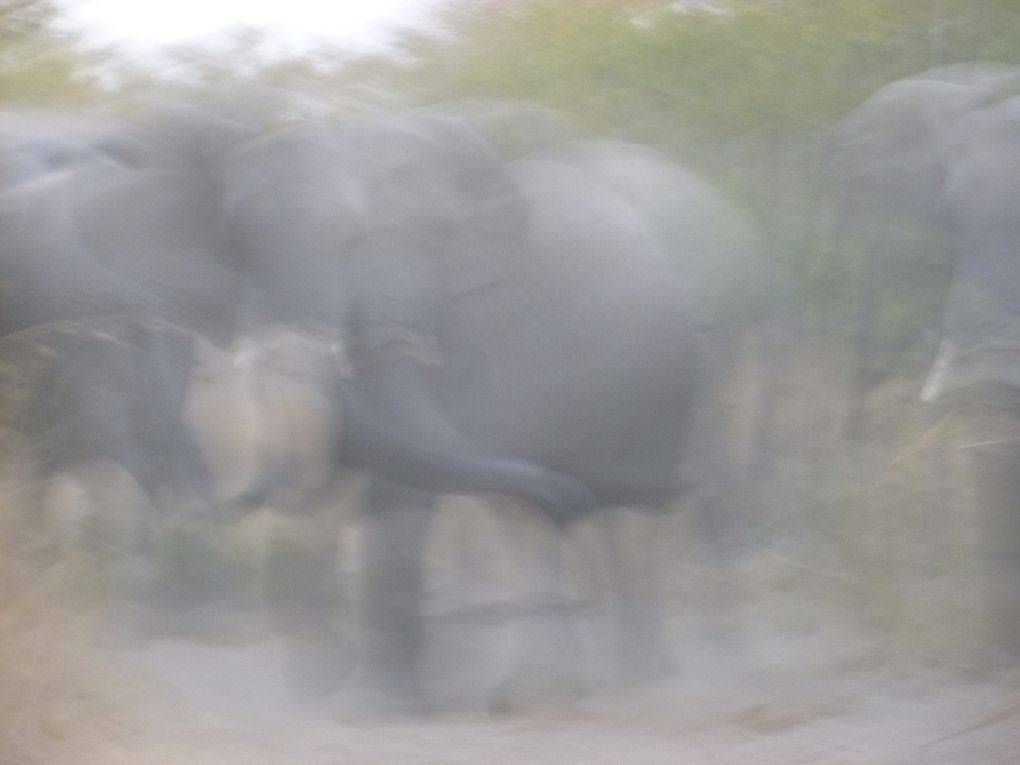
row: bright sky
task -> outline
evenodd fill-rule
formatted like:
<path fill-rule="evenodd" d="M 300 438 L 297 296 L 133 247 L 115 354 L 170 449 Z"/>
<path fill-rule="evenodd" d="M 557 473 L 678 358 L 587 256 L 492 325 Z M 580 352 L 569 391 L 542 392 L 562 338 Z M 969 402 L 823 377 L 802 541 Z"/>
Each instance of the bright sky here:
<path fill-rule="evenodd" d="M 69 25 L 85 31 L 89 38 L 101 44 L 117 44 L 141 55 L 163 45 L 208 40 L 231 26 L 243 25 L 264 28 L 279 45 L 305 48 L 320 40 L 339 44 L 357 51 L 377 50 L 386 46 L 388 28 L 404 26 L 422 26 L 426 21 L 430 7 L 437 5 L 437 0 L 59 0 L 67 13 Z"/>

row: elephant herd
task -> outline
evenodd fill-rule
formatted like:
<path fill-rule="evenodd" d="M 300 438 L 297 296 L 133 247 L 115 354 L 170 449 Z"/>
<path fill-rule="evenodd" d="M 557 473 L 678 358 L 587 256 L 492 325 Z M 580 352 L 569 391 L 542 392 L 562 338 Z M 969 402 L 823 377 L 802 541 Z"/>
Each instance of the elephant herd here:
<path fill-rule="evenodd" d="M 368 476 L 360 502 L 365 530 L 363 672 L 382 696 L 403 706 L 422 707 L 421 553 L 438 497 L 449 494 L 494 494 L 518 500 L 560 529 L 603 508 L 628 505 L 662 508 L 677 492 L 676 468 L 699 372 L 703 330 L 684 279 L 641 210 L 630 200 L 610 162 L 686 182 L 688 176 L 651 151 L 627 144 L 557 141 L 515 152 L 483 132 L 478 114 L 437 108 L 372 120 L 315 122 L 268 130 L 189 107 L 175 106 L 103 132 L 74 128 L 7 141 L 0 208 L 2 329 L 7 344 L 44 360 L 55 391 L 36 391 L 45 405 L 22 412 L 17 424 L 40 444 L 34 462 L 43 478 L 94 460 L 111 461 L 126 470 L 157 508 L 172 506 L 212 514 L 262 502 L 285 488 L 302 466 L 267 463 L 256 483 L 226 502 L 215 495 L 212 470 L 185 412 L 202 344 L 225 347 L 275 326 L 295 328 L 319 340 L 315 384 L 325 393 L 328 473 L 356 467 Z M 327 580 L 333 558 L 328 547 L 289 566 L 269 605 L 293 638 L 292 679 L 321 689 L 332 634 Z M 621 653 L 650 669 L 664 650 L 652 604 L 629 608 Z M 534 118 L 526 109 L 501 120 Z"/>
<path fill-rule="evenodd" d="M 556 530 L 620 507 L 666 508 L 678 494 L 677 468 L 706 371 L 709 330 L 701 317 L 732 250 L 753 238 L 745 223 L 710 185 L 648 148 L 619 142 L 576 139 L 551 112 L 518 104 L 437 107 L 363 120 L 317 120 L 271 128 L 188 106 L 162 107 L 129 124 L 73 121 L 51 115 L 5 115 L 0 140 L 0 375 L 10 388 L 28 356 L 45 371 L 12 426 L 30 436 L 39 480 L 101 459 L 121 466 L 162 514 L 181 509 L 219 518 L 297 490 L 296 506 L 351 470 L 365 477 L 358 501 L 363 532 L 359 669 L 386 708 L 424 709 L 423 553 L 440 496 L 493 495 L 514 502 Z M 957 277 L 949 298 L 938 388 L 992 384 L 997 393 L 1020 386 L 1020 268 L 1013 264 L 1020 179 L 1020 110 L 1010 90 L 1020 79 L 1012 68 L 972 65 L 928 73 L 887 86 L 848 117 L 837 131 L 832 166 L 851 211 L 931 218 L 956 256 Z M 316 391 L 316 417 L 280 424 L 315 445 L 285 454 L 265 439 L 253 482 L 228 498 L 216 494 L 214 469 L 188 409 L 205 348 L 236 349 L 274 334 L 292 339 L 289 371 Z M 294 689 L 307 697 L 332 694 L 339 682 L 332 576 L 336 546 L 327 538 L 291 559 L 277 549 L 279 580 L 268 588 L 269 611 L 282 627 Z M 617 636 L 620 671 L 652 677 L 669 664 L 665 636 L 652 594 L 621 585 Z M 1017 538 L 1009 491 L 998 491 L 989 544 Z M 1020 601 L 994 586 L 1003 613 L 1020 615 Z M 998 583 L 1012 556 L 992 554 Z M 260 402 L 270 418 L 275 395 L 269 385 Z M 648 569 L 620 581 L 652 581 Z M 628 555 L 647 568 L 655 556 Z"/>

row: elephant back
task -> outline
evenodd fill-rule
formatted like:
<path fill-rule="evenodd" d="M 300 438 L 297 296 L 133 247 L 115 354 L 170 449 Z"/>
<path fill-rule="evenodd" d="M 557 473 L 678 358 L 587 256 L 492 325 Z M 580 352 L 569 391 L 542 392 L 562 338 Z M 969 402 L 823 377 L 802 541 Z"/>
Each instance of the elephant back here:
<path fill-rule="evenodd" d="M 531 159 L 510 163 L 507 169 L 529 206 L 526 249 L 508 277 L 483 290 L 466 293 L 447 303 L 439 345 L 444 349 L 444 364 L 435 370 L 435 390 L 465 434 L 583 478 L 605 501 L 643 501 L 662 494 L 671 485 L 699 360 L 701 332 L 689 292 L 679 271 L 639 213 L 593 174 L 557 161 Z M 592 402 L 613 401 L 612 411 L 592 412 Z"/>

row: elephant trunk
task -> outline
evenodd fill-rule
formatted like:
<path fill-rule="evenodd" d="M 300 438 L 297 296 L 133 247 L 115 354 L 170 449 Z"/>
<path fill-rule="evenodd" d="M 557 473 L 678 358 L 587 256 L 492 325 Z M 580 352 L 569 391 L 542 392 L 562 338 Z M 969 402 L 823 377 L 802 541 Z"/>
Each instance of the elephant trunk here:
<path fill-rule="evenodd" d="M 518 497 L 544 510 L 556 523 L 565 523 L 596 506 L 596 499 L 585 486 L 574 479 L 526 461 L 489 452 L 460 433 L 439 409 L 428 393 L 422 365 L 411 358 L 389 358 L 383 362 L 369 364 L 358 371 L 355 379 L 342 381 L 341 388 L 344 423 L 342 444 L 344 456 L 353 462 L 362 462 L 384 477 L 412 487 L 448 494 L 499 493 Z"/>

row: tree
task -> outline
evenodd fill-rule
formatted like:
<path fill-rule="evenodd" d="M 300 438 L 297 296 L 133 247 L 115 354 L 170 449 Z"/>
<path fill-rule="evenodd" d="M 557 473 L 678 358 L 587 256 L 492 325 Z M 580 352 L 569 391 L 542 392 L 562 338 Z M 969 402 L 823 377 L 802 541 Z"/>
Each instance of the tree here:
<path fill-rule="evenodd" d="M 95 98 L 99 90 L 91 67 L 97 62 L 98 54 L 85 52 L 73 34 L 56 29 L 59 13 L 52 0 L 0 0 L 0 100 L 8 103 L 55 104 L 82 103 Z"/>

